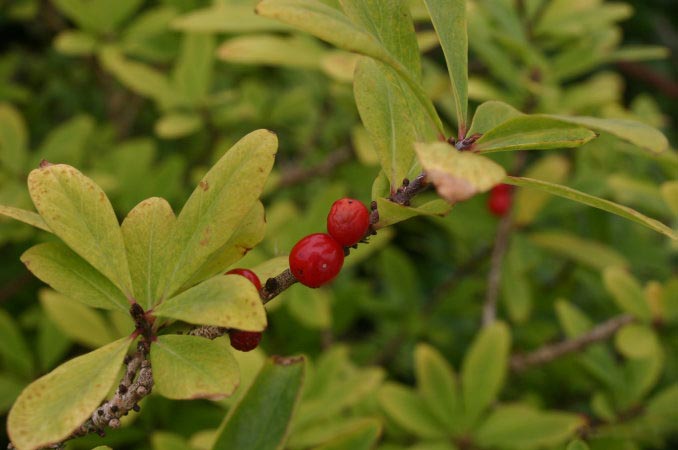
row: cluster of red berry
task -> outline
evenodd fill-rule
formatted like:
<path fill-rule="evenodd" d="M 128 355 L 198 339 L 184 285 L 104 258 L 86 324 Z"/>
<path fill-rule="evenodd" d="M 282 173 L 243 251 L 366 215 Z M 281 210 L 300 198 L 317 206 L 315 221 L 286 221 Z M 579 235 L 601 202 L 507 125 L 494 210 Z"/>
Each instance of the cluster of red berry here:
<path fill-rule="evenodd" d="M 500 184 L 493 187 L 488 198 L 487 205 L 490 212 L 496 216 L 502 217 L 510 210 L 512 202 L 512 185 Z"/>
<path fill-rule="evenodd" d="M 327 283 L 336 277 L 342 268 L 344 260 L 344 248 L 353 246 L 366 236 L 370 223 L 369 211 L 360 201 L 349 198 L 343 198 L 333 203 L 327 218 L 327 226 L 328 234 L 317 233 L 306 236 L 296 243 L 289 255 L 290 271 L 303 284 L 308 287 L 317 288 Z M 263 333 L 231 329 L 229 333 L 231 346 L 237 350 L 247 352 L 256 348 L 261 340 Z M 240 275 L 251 281 L 259 292 L 262 287 L 261 282 L 255 273 L 248 269 L 238 268 L 225 273 Z"/>
<path fill-rule="evenodd" d="M 333 203 L 327 218 L 327 233 L 315 233 L 307 236 L 298 241 L 290 252 L 289 259 L 290 270 L 298 281 L 308 287 L 315 288 L 322 286 L 336 277 L 342 268 L 345 254 L 344 248 L 353 246 L 366 236 L 370 223 L 369 210 L 360 201 L 349 198 L 343 198 Z"/>

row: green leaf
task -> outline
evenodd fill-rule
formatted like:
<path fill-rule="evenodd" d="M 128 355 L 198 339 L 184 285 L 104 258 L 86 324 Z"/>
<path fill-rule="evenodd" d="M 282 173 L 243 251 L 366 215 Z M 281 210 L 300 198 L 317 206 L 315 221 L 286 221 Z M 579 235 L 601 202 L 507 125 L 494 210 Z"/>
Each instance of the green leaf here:
<path fill-rule="evenodd" d="M 161 107 L 167 107 L 180 101 L 181 97 L 173 88 L 167 76 L 148 65 L 131 60 L 126 58 L 118 48 L 114 47 L 106 47 L 99 52 L 99 57 L 102 67 L 116 77 L 125 87 L 138 94 L 152 99 L 159 103 Z"/>
<path fill-rule="evenodd" d="M 155 315 L 184 321 L 192 324 L 217 326 L 249 331 L 262 331 L 266 326 L 266 314 L 258 292 L 250 281 L 240 275 L 219 275 L 193 287 L 172 298 L 161 303 L 154 311 Z"/>
<path fill-rule="evenodd" d="M 40 370 L 46 372 L 55 367 L 57 363 L 63 361 L 66 354 L 72 345 L 72 341 L 61 332 L 57 327 L 46 315 L 42 314 L 39 319 L 38 324 L 38 333 L 34 350 L 38 357 Z M 126 335 L 134 330 L 131 326 Z"/>
<path fill-rule="evenodd" d="M 556 302 L 555 307 L 559 322 L 565 333 L 568 338 L 575 338 L 585 333 L 593 327 L 593 322 L 575 306 L 569 302 L 561 299 Z"/>
<path fill-rule="evenodd" d="M 8 313 L 0 308 L 0 355 L 4 368 L 8 371 L 16 374 L 24 378 L 29 378 L 33 375 L 34 367 L 34 363 L 32 354 L 20 330 L 17 325 L 17 321 L 11 317 Z"/>
<path fill-rule="evenodd" d="M 350 429 L 345 430 L 342 435 L 324 444 L 314 448 L 314 450 L 369 450 L 373 448 L 381 433 L 381 423 L 375 419 L 365 419 L 359 424 Z"/>
<path fill-rule="evenodd" d="M 619 352 L 627 357 L 636 359 L 641 358 L 646 358 L 656 354 L 659 350 L 659 344 L 658 339 L 653 330 L 646 325 L 634 324 L 628 324 L 619 330 L 615 336 L 615 345 Z"/>
<path fill-rule="evenodd" d="M 87 419 L 98 406 L 115 382 L 130 342 L 130 338 L 123 338 L 87 354 L 68 361 L 51 372 L 30 384 L 20 395 L 9 414 L 7 421 L 7 430 L 11 440 L 18 449 L 37 449 L 62 440 Z"/>
<path fill-rule="evenodd" d="M 419 344 L 415 350 L 415 370 L 418 390 L 424 401 L 435 417 L 449 429 L 454 429 L 459 412 L 460 400 L 454 372 L 450 365 L 437 350 L 425 344 Z"/>
<path fill-rule="evenodd" d="M 459 138 L 465 137 L 468 126 L 468 43 L 465 0 L 424 0 L 443 50 L 452 86 L 452 95 L 455 106 L 456 116 L 459 123 Z"/>
<path fill-rule="evenodd" d="M 355 99 L 361 119 L 369 133 L 380 162 L 382 169 L 387 176 L 392 190 L 401 185 L 404 178 L 408 177 L 415 161 L 414 152 L 415 131 L 409 118 L 411 114 L 405 95 L 397 81 L 388 76 L 388 68 L 371 59 L 363 57 L 359 59 L 354 75 L 354 91 Z"/>
<path fill-rule="evenodd" d="M 509 176 L 504 179 L 504 183 L 510 184 L 518 186 L 539 189 L 554 195 L 572 200 L 599 209 L 609 212 L 645 226 L 669 237 L 673 239 L 678 239 L 678 235 L 667 226 L 656 220 L 648 217 L 632 209 L 622 205 L 584 193 L 568 187 L 530 178 Z"/>
<path fill-rule="evenodd" d="M 375 424 L 380 428 L 380 422 L 372 418 L 356 417 L 345 417 L 332 417 L 328 420 L 323 420 L 307 425 L 300 427 L 295 426 L 293 422 L 289 439 L 286 444 L 288 448 L 307 448 L 325 444 L 331 445 L 336 442 L 341 443 L 346 435 L 354 431 L 360 435 L 360 430 L 364 430 Z M 307 399 L 306 395 L 302 403 Z M 350 446 L 342 448 L 352 448 Z"/>
<path fill-rule="evenodd" d="M 175 216 L 170 205 L 165 199 L 154 197 L 143 201 L 130 211 L 124 220 L 121 227 L 126 249 L 132 280 L 134 297 L 139 304 L 146 310 L 152 307 L 159 301 L 162 294 L 161 289 L 160 279 L 166 267 L 168 243 L 176 221 Z"/>
<path fill-rule="evenodd" d="M 220 427 L 212 450 L 246 449 L 251 450 L 268 450 L 282 448 L 286 439 L 290 420 L 298 402 L 304 377 L 305 361 L 303 357 L 290 358 L 274 357 L 266 362 L 253 384 L 237 405 L 230 410 Z"/>
<path fill-rule="evenodd" d="M 62 243 L 58 242 L 51 242 L 37 245 L 28 250 L 21 256 L 21 260 L 33 274 L 59 292 L 75 300 L 96 308 L 115 309 L 127 312 L 129 304 L 124 294 L 96 269 Z"/>
<path fill-rule="evenodd" d="M 151 443 L 153 450 L 191 450 L 192 446 L 182 436 L 175 433 L 165 432 L 154 432 L 151 437 Z"/>
<path fill-rule="evenodd" d="M 117 219 L 110 202 L 103 190 L 90 179 L 71 166 L 59 164 L 49 166 L 31 171 L 28 178 L 29 191 L 35 207 L 53 232 L 64 241 L 67 245 L 119 287 L 127 295 L 131 295 L 131 281 L 122 236 Z"/>
<path fill-rule="evenodd" d="M 315 0 L 263 0 L 256 6 L 256 11 L 259 15 L 279 20 L 301 30 L 309 33 L 340 48 L 374 58 L 392 67 L 409 86 L 413 93 L 424 108 L 439 132 L 444 134 L 444 127 L 432 103 L 412 72 L 383 46 L 378 37 L 353 22 L 338 10 Z"/>
<path fill-rule="evenodd" d="M 645 410 L 647 418 L 654 424 L 664 429 L 671 430 L 675 430 L 675 425 L 678 420 L 678 409 L 675 407 L 678 402 L 678 384 L 674 383 L 655 394 L 648 402 Z"/>
<path fill-rule="evenodd" d="M 0 205 L 0 214 L 5 216 L 22 222 L 45 231 L 51 232 L 49 227 L 39 214 L 34 212 L 10 206 Z"/>
<path fill-rule="evenodd" d="M 237 363 L 231 353 L 224 339 L 207 340 L 201 337 L 184 335 L 165 335 L 160 337 L 151 345 L 151 361 L 153 370 L 155 389 L 159 394 L 172 399 L 187 399 L 206 398 L 214 400 L 230 396 L 238 386 L 240 375 Z"/>
<path fill-rule="evenodd" d="M 535 232 L 528 235 L 530 241 L 540 247 L 555 254 L 569 258 L 578 263 L 592 268 L 601 271 L 609 267 L 629 267 L 629 262 L 625 257 L 614 249 L 597 241 L 584 239 L 580 237 L 566 232 L 554 230 L 544 230 L 546 231 Z"/>
<path fill-rule="evenodd" d="M 268 130 L 258 130 L 249 134 L 236 143 L 212 168 L 201 180 L 179 215 L 171 238 L 168 264 L 166 264 L 164 297 L 168 298 L 196 274 L 214 252 L 222 248 L 239 228 L 259 196 L 273 164 L 277 146 L 277 136 Z"/>
<path fill-rule="evenodd" d="M 103 33 L 107 33 L 115 30 L 117 26 L 137 10 L 143 2 L 143 0 L 118 0 L 114 1 L 106 0 L 55 0 L 56 7 L 67 16 L 83 28 Z"/>
<path fill-rule="evenodd" d="M 220 45 L 217 51 L 217 55 L 221 60 L 233 63 L 261 65 L 269 65 L 283 67 L 289 67 L 309 69 L 319 69 L 322 57 L 328 52 L 316 42 L 304 36 L 282 36 L 271 34 L 259 34 L 257 35 L 248 35 L 235 37 L 226 41 Z"/>
<path fill-rule="evenodd" d="M 548 116 L 522 115 L 505 121 L 483 134 L 474 144 L 473 150 L 484 153 L 504 151 L 563 148 L 578 147 L 597 137 L 595 133 L 584 127 L 567 123 Z"/>
<path fill-rule="evenodd" d="M 31 164 L 33 166 L 38 166 L 42 158 L 48 161 L 69 164 L 75 166 L 82 164 L 85 151 L 85 147 L 94 129 L 94 121 L 90 116 L 84 115 L 78 115 L 63 123 L 51 131 L 43 141 L 37 153 L 33 158 Z"/>
<path fill-rule="evenodd" d="M 493 100 L 484 102 L 476 109 L 471 127 L 468 131 L 468 135 L 479 134 L 484 134 L 505 122 L 511 119 L 524 116 L 525 115 L 512 106 L 502 102 Z"/>
<path fill-rule="evenodd" d="M 15 174 L 19 174 L 23 171 L 28 156 L 27 151 L 28 135 L 23 117 L 13 106 L 7 103 L 0 103 L 0 164 Z"/>
<path fill-rule="evenodd" d="M 446 435 L 446 428 L 436 420 L 422 398 L 414 391 L 405 387 L 391 383 L 385 385 L 379 390 L 378 395 L 379 404 L 387 416 L 398 424 L 403 429 L 417 436 L 424 438 L 438 438 Z"/>
<path fill-rule="evenodd" d="M 668 147 L 668 140 L 660 131 L 654 128 L 637 121 L 624 119 L 606 119 L 591 117 L 579 116 L 575 117 L 558 115 L 549 115 L 552 117 L 562 121 L 583 126 L 598 131 L 608 133 L 632 144 L 656 154 L 665 151 Z"/>
<path fill-rule="evenodd" d="M 0 414 L 5 414 L 23 389 L 26 383 L 18 380 L 13 377 L 3 373 L 0 373 Z"/>
<path fill-rule="evenodd" d="M 255 15 L 252 7 L 248 4 L 230 4 L 218 3 L 211 7 L 195 10 L 181 16 L 172 21 L 172 28 L 188 32 L 221 33 L 237 34 L 267 31 L 289 31 L 290 27 L 273 20 Z"/>
<path fill-rule="evenodd" d="M 616 267 L 607 268 L 603 273 L 603 279 L 605 287 L 612 296 L 618 307 L 623 311 L 633 315 L 644 322 L 649 322 L 652 318 L 652 313 L 641 286 L 633 276 L 623 269 Z"/>
<path fill-rule="evenodd" d="M 62 333 L 76 342 L 90 348 L 97 348 L 111 342 L 115 339 L 109 326 L 100 314 L 90 308 L 59 293 L 43 288 L 39 293 L 39 298 L 42 306 L 50 320 L 59 328 Z"/>
<path fill-rule="evenodd" d="M 159 118 L 156 122 L 154 128 L 155 133 L 160 137 L 166 139 L 177 139 L 191 134 L 200 129 L 203 125 L 201 117 L 194 113 L 187 113 L 179 112 L 177 113 L 169 113 Z"/>
<path fill-rule="evenodd" d="M 521 189 L 516 192 L 514 196 L 513 219 L 516 224 L 521 225 L 526 225 L 530 224 L 536 220 L 540 212 L 551 197 L 546 193 L 542 191 Z M 548 182 L 560 184 L 566 181 L 570 168 L 569 160 L 560 155 L 550 155 L 541 158 L 527 169 L 525 173 L 525 177 L 543 180 Z"/>
<path fill-rule="evenodd" d="M 213 35 L 202 33 L 186 33 L 183 38 L 179 55 L 176 62 L 172 76 L 173 86 L 192 104 L 199 104 L 207 95 L 211 86 L 214 58 L 215 40 Z"/>
<path fill-rule="evenodd" d="M 98 44 L 96 37 L 87 32 L 76 30 L 67 30 L 59 33 L 55 38 L 53 44 L 56 50 L 66 55 L 73 56 L 87 56 L 92 54 L 95 50 Z"/>
<path fill-rule="evenodd" d="M 196 284 L 201 281 L 223 272 L 227 268 L 239 260 L 258 244 L 261 242 L 265 235 L 266 227 L 265 211 L 262 202 L 256 201 L 241 223 L 239 227 L 225 244 L 213 253 L 196 273 L 184 286 L 185 287 Z M 278 270 L 270 276 L 276 276 L 281 271 Z M 283 259 L 287 265 L 287 256 Z M 259 278 L 263 281 L 267 278 Z"/>
<path fill-rule="evenodd" d="M 573 436 L 576 430 L 584 424 L 584 420 L 578 415 L 561 412 L 539 411 L 523 405 L 506 405 L 496 409 L 479 428 L 475 434 L 478 444 L 483 447 L 492 447 L 499 446 L 503 448 L 526 450 L 537 448 L 557 446 Z"/>
<path fill-rule="evenodd" d="M 298 286 L 291 289 L 286 299 L 286 303 L 291 316 L 305 326 L 314 329 L 330 329 L 332 321 L 331 302 L 332 298 L 328 291 L 320 289 L 308 289 L 302 286 Z"/>
<path fill-rule="evenodd" d="M 469 152 L 462 152 L 446 143 L 438 142 L 426 144 L 417 144 L 415 148 L 418 156 L 426 175 L 426 179 L 434 184 L 439 195 L 451 204 L 468 199 L 479 192 L 485 192 L 504 179 L 506 173 L 502 167 L 488 158 Z"/>
<path fill-rule="evenodd" d="M 475 339 L 465 357 L 462 366 L 462 386 L 463 400 L 467 419 L 471 425 L 480 415 L 496 398 L 503 386 L 506 373 L 511 339 L 508 327 L 504 323 L 498 322 L 484 328 Z"/>
<path fill-rule="evenodd" d="M 669 207 L 672 213 L 676 216 L 678 216 L 678 181 L 667 181 L 660 186 L 661 194 L 664 201 Z M 0 206 L 0 213 L 2 213 L 2 210 Z"/>

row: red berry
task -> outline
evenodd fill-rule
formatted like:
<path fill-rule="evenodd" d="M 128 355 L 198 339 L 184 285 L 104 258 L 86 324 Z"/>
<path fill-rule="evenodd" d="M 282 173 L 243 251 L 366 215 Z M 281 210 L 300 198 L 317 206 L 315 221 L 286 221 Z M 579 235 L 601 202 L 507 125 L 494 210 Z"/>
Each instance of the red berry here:
<path fill-rule="evenodd" d="M 233 348 L 240 351 L 244 352 L 248 352 L 256 348 L 259 344 L 262 338 L 262 332 L 254 332 L 238 330 L 230 330 L 229 334 L 230 336 L 230 343 Z"/>
<path fill-rule="evenodd" d="M 503 216 L 510 210 L 512 202 L 512 198 L 511 194 L 512 186 L 505 184 L 500 184 L 493 187 L 490 193 L 487 204 L 489 211 L 496 216 Z"/>
<path fill-rule="evenodd" d="M 260 281 L 256 274 L 252 271 L 248 269 L 236 268 L 225 273 L 228 274 L 235 274 L 240 275 L 248 279 L 255 286 L 258 291 L 261 290 L 262 286 Z"/>
<path fill-rule="evenodd" d="M 365 235 L 369 227 L 369 212 L 365 205 L 356 199 L 347 198 L 343 198 L 334 202 L 327 217 L 327 228 L 328 232 L 341 246 L 348 247 L 358 243 Z"/>
<path fill-rule="evenodd" d="M 344 252 L 342 246 L 333 239 L 330 235 L 321 233 L 315 233 L 302 238 L 292 249 L 289 256 L 289 263 L 292 274 L 303 284 L 309 287 L 316 288 L 327 283 L 337 276 L 341 269 L 344 259 Z"/>

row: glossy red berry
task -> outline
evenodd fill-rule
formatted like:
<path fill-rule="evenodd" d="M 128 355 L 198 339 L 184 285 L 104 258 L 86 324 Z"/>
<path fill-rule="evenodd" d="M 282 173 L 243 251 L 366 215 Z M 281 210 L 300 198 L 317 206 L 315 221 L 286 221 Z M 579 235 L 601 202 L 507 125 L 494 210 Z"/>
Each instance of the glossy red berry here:
<path fill-rule="evenodd" d="M 341 245 L 334 240 L 330 235 L 322 233 L 315 233 L 305 237 L 295 244 L 290 253 L 289 258 L 290 269 L 293 275 L 303 284 L 309 287 L 316 288 L 327 283 L 337 276 L 340 271 L 344 261 L 344 251 Z"/>
<path fill-rule="evenodd" d="M 341 246 L 348 247 L 358 243 L 365 235 L 369 227 L 369 212 L 366 206 L 358 200 L 349 198 L 343 198 L 334 202 L 327 217 L 327 228 L 328 232 Z"/>
<path fill-rule="evenodd" d="M 235 349 L 244 352 L 248 352 L 256 348 L 259 344 L 262 338 L 262 332 L 254 332 L 238 330 L 231 330 L 229 333 L 231 346 Z"/>
<path fill-rule="evenodd" d="M 235 274 L 240 275 L 248 279 L 255 286 L 258 291 L 262 289 L 262 285 L 256 274 L 252 271 L 248 269 L 236 268 L 225 273 L 228 274 Z"/>
<path fill-rule="evenodd" d="M 487 203 L 489 211 L 496 216 L 503 216 L 510 210 L 512 202 L 512 186 L 505 184 L 499 184 L 492 188 Z"/>

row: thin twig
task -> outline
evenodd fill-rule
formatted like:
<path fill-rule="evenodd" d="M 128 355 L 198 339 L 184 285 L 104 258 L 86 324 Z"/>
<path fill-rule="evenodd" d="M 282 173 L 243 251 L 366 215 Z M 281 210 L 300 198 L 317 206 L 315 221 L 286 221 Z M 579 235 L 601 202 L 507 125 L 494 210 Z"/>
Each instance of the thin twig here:
<path fill-rule="evenodd" d="M 507 214 L 500 219 L 496 235 L 492 252 L 490 270 L 487 281 L 487 287 L 485 300 L 483 306 L 482 325 L 487 326 L 493 323 L 496 319 L 496 312 L 497 304 L 501 282 L 502 264 L 509 245 L 512 226 L 511 214 Z"/>
<path fill-rule="evenodd" d="M 517 354 L 511 357 L 510 364 L 511 369 L 515 372 L 521 372 L 531 367 L 545 364 L 570 353 L 577 352 L 582 350 L 595 343 L 606 340 L 615 334 L 619 329 L 635 320 L 633 316 L 625 314 L 610 319 L 597 325 L 588 332 L 575 338 L 563 340 L 563 341 L 551 344 L 547 344 L 532 352 L 525 354 Z"/>

